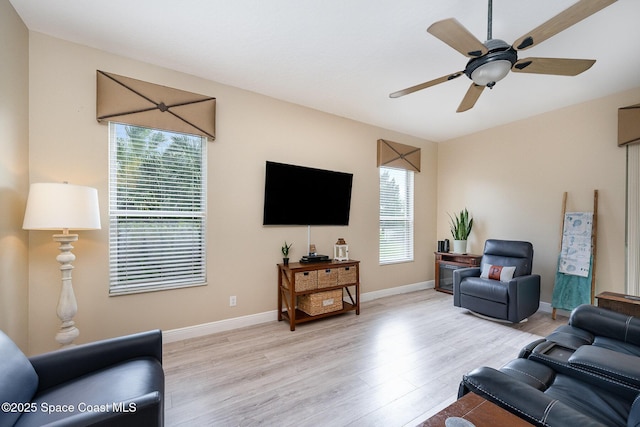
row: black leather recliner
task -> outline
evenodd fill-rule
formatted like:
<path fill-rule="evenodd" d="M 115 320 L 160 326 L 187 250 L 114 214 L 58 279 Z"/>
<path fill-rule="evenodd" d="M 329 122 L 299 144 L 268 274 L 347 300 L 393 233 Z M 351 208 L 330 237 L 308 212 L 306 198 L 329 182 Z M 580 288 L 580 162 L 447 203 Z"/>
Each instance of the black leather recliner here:
<path fill-rule="evenodd" d="M 540 297 L 540 275 L 532 274 L 533 252 L 533 245 L 528 242 L 490 239 L 486 241 L 480 267 L 458 269 L 453 271 L 453 292 L 454 306 L 465 308 L 473 312 L 496 319 L 504 320 L 514 323 L 520 322 L 532 315 L 538 310 Z M 495 280 L 481 277 L 482 269 L 488 266 L 507 267 L 515 267 L 512 278 L 502 276 L 502 280 Z"/>
<path fill-rule="evenodd" d="M 67 348 L 27 358 L 9 337 L 0 331 L 0 402 L 4 403 L 0 416 L 0 426 L 39 426 L 53 424 L 57 426 L 85 426 L 89 425 L 114 426 L 162 426 L 164 422 L 164 374 L 162 366 L 162 333 L 156 330 Z"/>
<path fill-rule="evenodd" d="M 479 368 L 465 375 L 460 386 L 459 397 L 469 391 L 477 393 L 534 424 L 544 426 L 640 426 L 640 356 L 636 355 L 640 348 L 640 319 L 588 305 L 581 305 L 572 312 L 568 325 L 562 326 L 545 338 L 533 342 L 522 350 L 519 358 L 511 361 L 498 370 L 486 367 Z"/>

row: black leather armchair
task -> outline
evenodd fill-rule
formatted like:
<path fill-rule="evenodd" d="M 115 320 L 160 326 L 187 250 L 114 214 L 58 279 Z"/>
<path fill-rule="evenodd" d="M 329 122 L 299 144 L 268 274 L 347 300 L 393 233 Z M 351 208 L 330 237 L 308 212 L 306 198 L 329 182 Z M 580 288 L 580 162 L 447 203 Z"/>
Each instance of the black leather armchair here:
<path fill-rule="evenodd" d="M 89 425 L 114 426 L 162 426 L 164 422 L 164 374 L 162 366 L 162 336 L 160 330 L 156 330 L 67 348 L 27 358 L 5 334 L 0 331 L 0 402 L 4 405 L 0 414 L 0 426 L 40 426 L 52 423 L 57 426 L 85 426 Z"/>
<path fill-rule="evenodd" d="M 454 306 L 465 308 L 473 312 L 496 319 L 504 320 L 514 323 L 520 322 L 532 315 L 538 310 L 540 297 L 540 275 L 532 274 L 533 246 L 528 242 L 490 239 L 486 240 L 480 268 L 464 268 L 453 271 L 453 288 Z M 500 267 L 516 267 L 511 278 L 509 273 L 505 275 L 506 269 L 495 268 L 496 274 L 483 277 L 482 270 L 491 266 Z M 492 277 L 500 278 L 497 281 Z"/>

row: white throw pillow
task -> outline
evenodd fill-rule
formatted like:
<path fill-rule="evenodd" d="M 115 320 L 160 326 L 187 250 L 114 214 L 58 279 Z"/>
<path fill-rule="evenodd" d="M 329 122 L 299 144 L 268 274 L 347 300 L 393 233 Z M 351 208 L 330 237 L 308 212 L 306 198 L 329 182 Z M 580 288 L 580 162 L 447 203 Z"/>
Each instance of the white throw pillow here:
<path fill-rule="evenodd" d="M 511 281 L 514 275 L 516 267 L 497 266 L 484 263 L 486 264 L 482 264 L 481 278 L 496 280 L 507 282 Z"/>

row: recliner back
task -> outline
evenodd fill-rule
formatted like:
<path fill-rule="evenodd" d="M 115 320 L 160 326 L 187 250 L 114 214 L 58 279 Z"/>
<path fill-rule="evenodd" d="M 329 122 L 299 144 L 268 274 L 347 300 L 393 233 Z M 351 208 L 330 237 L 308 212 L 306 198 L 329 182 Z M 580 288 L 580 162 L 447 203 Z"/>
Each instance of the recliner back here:
<path fill-rule="evenodd" d="M 532 271 L 533 251 L 533 247 L 530 242 L 490 239 L 485 242 L 484 252 L 481 263 L 502 266 L 516 266 L 514 277 L 526 275 L 530 275 Z"/>
<path fill-rule="evenodd" d="M 0 331 L 0 384 L 12 386 L 8 387 L 0 387 L 0 402 L 17 403 L 27 403 L 31 401 L 38 387 L 38 377 L 30 361 L 7 335 Z M 12 425 L 17 421 L 21 414 L 20 409 L 12 410 L 8 407 L 8 411 L 0 411 L 0 425 Z"/>
<path fill-rule="evenodd" d="M 625 343 L 629 343 L 640 347 L 640 318 L 631 316 L 621 313 L 585 304 L 578 307 L 571 312 L 569 323 L 570 326 L 589 332 L 596 336 L 600 336 L 613 339 Z M 623 329 L 620 325 L 624 325 Z"/>

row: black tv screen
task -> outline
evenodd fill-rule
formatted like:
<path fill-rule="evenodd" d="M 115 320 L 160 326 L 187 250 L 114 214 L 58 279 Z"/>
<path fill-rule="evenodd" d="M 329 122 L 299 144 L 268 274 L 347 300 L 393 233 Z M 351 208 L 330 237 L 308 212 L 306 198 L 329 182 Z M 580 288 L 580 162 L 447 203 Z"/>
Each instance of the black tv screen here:
<path fill-rule="evenodd" d="M 349 221 L 351 194 L 353 174 L 266 161 L 263 225 L 348 225 Z"/>

